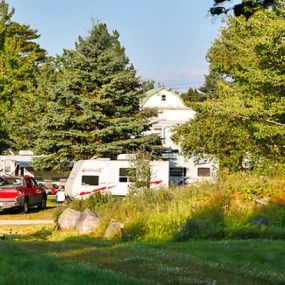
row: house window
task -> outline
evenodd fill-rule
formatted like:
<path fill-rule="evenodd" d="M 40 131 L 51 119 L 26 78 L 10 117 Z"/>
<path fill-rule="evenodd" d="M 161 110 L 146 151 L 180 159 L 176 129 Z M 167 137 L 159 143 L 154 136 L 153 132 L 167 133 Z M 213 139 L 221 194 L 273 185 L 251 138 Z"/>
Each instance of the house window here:
<path fill-rule="evenodd" d="M 198 177 L 206 177 L 210 176 L 210 168 L 198 168 Z"/>
<path fill-rule="evenodd" d="M 166 95 L 161 95 L 161 101 L 166 101 Z"/>
<path fill-rule="evenodd" d="M 82 185 L 98 186 L 99 184 L 99 176 L 83 175 L 82 178 Z"/>
<path fill-rule="evenodd" d="M 186 175 L 186 168 L 181 167 L 178 167 L 174 168 L 170 168 L 170 176 L 175 177 L 185 177 Z"/>

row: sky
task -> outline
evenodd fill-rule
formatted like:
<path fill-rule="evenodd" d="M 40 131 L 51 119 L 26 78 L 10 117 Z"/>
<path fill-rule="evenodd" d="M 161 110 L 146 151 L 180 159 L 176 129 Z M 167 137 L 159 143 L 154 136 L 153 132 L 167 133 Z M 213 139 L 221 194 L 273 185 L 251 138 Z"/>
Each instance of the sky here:
<path fill-rule="evenodd" d="M 196 88 L 202 85 L 204 80 L 204 75 L 208 73 L 208 63 L 205 58 L 207 51 L 219 33 L 221 26 L 221 18 L 213 19 L 208 11 L 214 0 L 5 0 L 10 6 L 15 8 L 14 20 L 28 25 L 37 30 L 41 36 L 38 41 L 42 48 L 46 49 L 49 55 L 61 54 L 64 49 L 72 49 L 79 36 L 87 36 L 91 26 L 98 21 L 106 23 L 110 31 L 117 30 L 120 35 L 119 40 L 126 50 L 126 54 L 137 71 L 138 75 L 144 80 L 154 80 L 156 84 L 167 86 L 179 92 L 185 92 L 189 87 Z"/>

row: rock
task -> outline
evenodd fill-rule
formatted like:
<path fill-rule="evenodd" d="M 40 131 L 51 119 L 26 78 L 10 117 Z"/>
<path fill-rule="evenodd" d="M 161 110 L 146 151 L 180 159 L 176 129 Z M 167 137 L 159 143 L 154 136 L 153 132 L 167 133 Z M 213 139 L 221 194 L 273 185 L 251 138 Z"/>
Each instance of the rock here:
<path fill-rule="evenodd" d="M 109 239 L 111 239 L 117 236 L 121 236 L 123 234 L 124 228 L 124 224 L 121 223 L 117 221 L 115 222 L 110 222 L 110 223 L 107 228 L 104 235 L 104 238 Z"/>
<path fill-rule="evenodd" d="M 74 210 L 70 208 L 67 208 L 67 209 L 63 211 L 58 220 L 58 228 L 61 229 L 68 230 L 75 229 L 75 226 L 77 222 L 81 215 L 81 212 Z"/>
<path fill-rule="evenodd" d="M 98 227 L 100 223 L 100 219 L 98 215 L 94 213 L 89 209 L 86 209 L 82 212 L 77 211 L 70 208 L 67 208 L 60 216 L 58 220 L 58 229 L 69 230 L 75 230 L 82 234 L 87 234 L 91 233 Z"/>
<path fill-rule="evenodd" d="M 93 232 L 99 226 L 100 222 L 100 218 L 97 214 L 93 213 L 90 209 L 85 209 L 81 214 L 78 220 L 76 221 L 75 228 L 79 233 L 84 234 L 88 234 Z"/>

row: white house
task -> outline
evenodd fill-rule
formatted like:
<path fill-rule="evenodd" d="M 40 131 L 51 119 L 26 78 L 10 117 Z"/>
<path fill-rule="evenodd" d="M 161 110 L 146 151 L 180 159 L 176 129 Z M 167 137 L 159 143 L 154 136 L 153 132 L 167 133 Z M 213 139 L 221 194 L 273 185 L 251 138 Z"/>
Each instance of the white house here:
<path fill-rule="evenodd" d="M 195 117 L 195 111 L 185 105 L 180 95 L 165 87 L 160 87 L 148 91 L 145 96 L 141 104 L 141 108 L 156 108 L 158 112 L 158 116 L 154 118 L 152 127 L 148 132 L 157 134 L 161 137 L 163 145 L 165 148 L 165 157 L 169 158 L 170 166 L 170 181 L 175 184 L 179 182 L 187 181 L 187 183 L 195 182 L 206 179 L 211 179 L 215 174 L 216 166 L 208 161 L 205 160 L 197 162 L 194 157 L 187 159 L 181 154 L 181 150 L 178 143 L 177 145 L 172 139 L 173 128 L 190 120 Z"/>

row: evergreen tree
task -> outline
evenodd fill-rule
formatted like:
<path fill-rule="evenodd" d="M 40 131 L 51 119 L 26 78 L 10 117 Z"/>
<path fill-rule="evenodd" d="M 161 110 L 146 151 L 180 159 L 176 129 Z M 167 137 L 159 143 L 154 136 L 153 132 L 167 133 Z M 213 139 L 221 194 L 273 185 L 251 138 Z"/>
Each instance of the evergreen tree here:
<path fill-rule="evenodd" d="M 2 133 L 0 141 L 0 149 L 4 149 L 9 146 L 16 148 L 22 144 L 24 137 L 27 141 L 30 136 L 31 130 L 25 131 L 26 123 L 30 113 L 28 107 L 31 101 L 29 98 L 35 85 L 35 74 L 37 69 L 38 63 L 42 61 L 45 55 L 45 51 L 40 48 L 38 44 L 33 41 L 39 37 L 36 31 L 32 29 L 27 25 L 20 24 L 12 20 L 14 13 L 14 9 L 9 10 L 9 5 L 3 0 L 1 0 L 0 5 L 0 132 Z"/>
<path fill-rule="evenodd" d="M 195 103 L 204 101 L 206 98 L 206 94 L 201 91 L 198 89 L 189 88 L 187 92 L 188 93 L 182 94 L 182 98 L 186 105 L 189 107 L 195 108 Z"/>
<path fill-rule="evenodd" d="M 149 129 L 150 123 L 149 118 L 155 114 L 152 110 L 140 110 L 140 102 L 141 96 L 137 91 L 140 85 L 134 69 L 125 55 L 125 51 L 118 40 L 119 36 L 118 32 L 109 33 L 106 24 L 99 23 L 93 26 L 87 38 L 79 37 L 74 50 L 66 50 L 60 58 L 55 69 L 56 76 L 42 78 L 41 86 L 50 86 L 42 89 L 42 97 L 46 98 L 47 107 L 45 115 L 41 121 L 41 133 L 38 139 L 37 150 L 41 153 L 50 154 L 43 163 L 50 168 L 61 168 L 67 165 L 68 161 L 89 158 L 95 155 L 112 157 L 118 154 L 142 148 L 155 154 L 160 150 L 160 142 L 157 136 L 152 135 L 144 136 L 143 132 Z M 57 81 L 53 84 L 47 83 L 45 79 Z"/>

